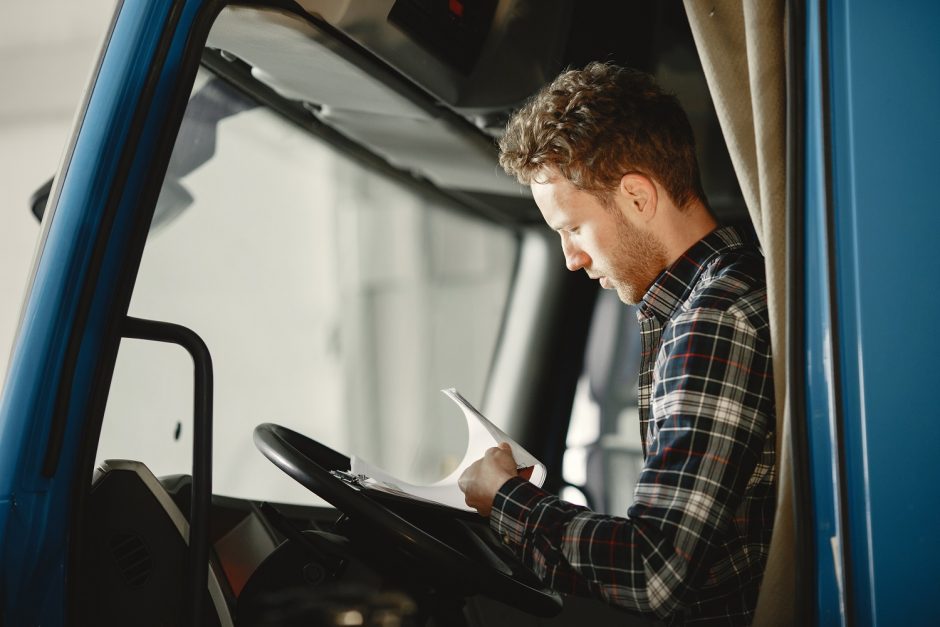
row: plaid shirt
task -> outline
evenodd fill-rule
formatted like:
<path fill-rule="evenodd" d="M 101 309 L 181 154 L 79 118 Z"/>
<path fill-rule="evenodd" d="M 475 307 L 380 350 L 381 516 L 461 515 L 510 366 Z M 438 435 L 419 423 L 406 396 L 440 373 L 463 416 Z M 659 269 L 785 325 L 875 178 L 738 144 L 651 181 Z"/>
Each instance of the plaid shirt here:
<path fill-rule="evenodd" d="M 548 585 L 559 591 L 598 597 L 626 609 L 652 614 L 673 624 L 750 624 L 768 551 L 775 507 L 775 410 L 763 259 L 755 244 L 746 243 L 736 229 L 724 226 L 699 241 L 655 280 L 638 310 L 643 350 L 638 397 L 645 462 L 626 519 L 598 514 L 563 501 L 516 477 L 505 483 L 495 497 L 490 525 Z"/>

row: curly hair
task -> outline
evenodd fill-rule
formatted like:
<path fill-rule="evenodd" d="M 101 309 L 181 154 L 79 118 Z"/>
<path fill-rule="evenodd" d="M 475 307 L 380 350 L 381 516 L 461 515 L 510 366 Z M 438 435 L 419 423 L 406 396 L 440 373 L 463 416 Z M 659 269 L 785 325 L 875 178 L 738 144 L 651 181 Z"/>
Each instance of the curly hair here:
<path fill-rule="evenodd" d="M 500 141 L 500 165 L 525 186 L 538 181 L 548 167 L 554 169 L 577 188 L 607 199 L 625 173 L 638 172 L 656 180 L 680 209 L 694 199 L 705 201 L 695 151 L 694 137 L 687 116 L 675 96 L 664 93 L 651 76 L 636 70 L 593 61 L 583 69 L 566 71 L 534 95 L 512 116 Z"/>

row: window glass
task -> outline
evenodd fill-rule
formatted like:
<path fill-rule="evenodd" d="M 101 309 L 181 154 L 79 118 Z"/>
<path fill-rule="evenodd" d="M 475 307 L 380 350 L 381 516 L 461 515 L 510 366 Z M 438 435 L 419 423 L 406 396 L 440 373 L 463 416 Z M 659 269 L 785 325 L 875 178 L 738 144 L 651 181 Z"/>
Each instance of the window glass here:
<path fill-rule="evenodd" d="M 518 239 L 512 230 L 438 207 L 417 193 L 358 165 L 271 112 L 256 106 L 205 72 L 198 77 L 156 211 L 130 305 L 130 315 L 185 325 L 200 335 L 209 347 L 214 365 L 214 493 L 289 502 L 316 502 L 309 494 L 266 460 L 252 444 L 253 427 L 266 421 L 288 426 L 348 455 L 359 455 L 409 481 L 430 481 L 444 476 L 458 462 L 466 443 L 466 427 L 459 409 L 438 390 L 454 385 L 471 401 L 481 404 L 517 254 Z M 125 339 L 121 345 L 100 439 L 98 460 L 116 457 L 142 460 L 158 475 L 191 472 L 193 368 L 187 353 L 178 347 Z"/>
<path fill-rule="evenodd" d="M 589 505 L 597 512 L 624 516 L 633 501 L 633 492 L 642 464 L 642 450 L 637 403 L 637 389 L 640 359 L 640 339 L 635 307 L 624 305 L 613 290 L 601 290 L 598 294 L 585 354 L 584 368 L 577 387 L 567 439 L 567 447 L 563 462 L 563 478 L 566 484 L 561 496 L 573 502 Z"/>

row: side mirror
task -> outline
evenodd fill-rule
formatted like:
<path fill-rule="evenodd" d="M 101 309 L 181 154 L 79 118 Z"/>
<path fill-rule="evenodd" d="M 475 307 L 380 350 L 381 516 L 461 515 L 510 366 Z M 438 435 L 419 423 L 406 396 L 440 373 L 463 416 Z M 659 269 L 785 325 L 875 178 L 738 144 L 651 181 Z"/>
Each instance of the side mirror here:
<path fill-rule="evenodd" d="M 220 79 L 215 78 L 208 81 L 192 96 L 178 136 L 187 138 L 184 142 L 175 147 L 167 171 L 150 228 L 157 228 L 172 221 L 193 203 L 193 197 L 180 180 L 209 160 L 215 154 L 218 125 L 223 120 L 244 111 L 254 109 L 258 103 Z M 31 211 L 40 222 L 46 209 L 53 183 L 51 178 L 35 191 L 30 200 Z"/>
<path fill-rule="evenodd" d="M 49 199 L 54 179 L 54 177 L 52 177 L 38 188 L 32 195 L 30 199 L 30 206 L 32 214 L 36 217 L 37 221 L 41 222 Z"/>
<path fill-rule="evenodd" d="M 153 219 L 152 227 L 156 227 L 168 222 L 184 211 L 193 201 L 193 197 L 177 179 L 167 178 L 162 188 Z M 50 178 L 33 193 L 30 199 L 30 208 L 37 221 L 41 222 L 46 209 L 53 184 L 55 178 Z"/>

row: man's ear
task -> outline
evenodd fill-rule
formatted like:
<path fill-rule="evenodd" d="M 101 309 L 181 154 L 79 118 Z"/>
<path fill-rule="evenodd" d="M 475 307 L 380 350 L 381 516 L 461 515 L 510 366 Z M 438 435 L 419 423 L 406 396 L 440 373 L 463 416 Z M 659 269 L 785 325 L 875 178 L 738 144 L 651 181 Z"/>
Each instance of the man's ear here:
<path fill-rule="evenodd" d="M 621 179 L 619 189 L 623 199 L 626 203 L 632 218 L 637 218 L 643 221 L 648 221 L 655 216 L 658 205 L 658 191 L 656 186 L 650 178 L 640 173 L 627 173 Z"/>

